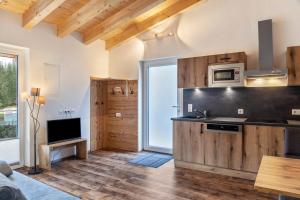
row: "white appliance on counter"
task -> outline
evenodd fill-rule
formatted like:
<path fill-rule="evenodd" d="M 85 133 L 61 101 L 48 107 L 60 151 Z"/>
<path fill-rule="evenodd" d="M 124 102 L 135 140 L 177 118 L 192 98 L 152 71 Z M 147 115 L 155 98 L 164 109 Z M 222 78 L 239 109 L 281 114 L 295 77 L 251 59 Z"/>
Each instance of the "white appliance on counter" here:
<path fill-rule="evenodd" d="M 231 63 L 233 64 L 214 65 L 210 65 L 208 68 L 208 86 L 211 87 L 243 87 L 244 85 L 244 72 L 245 64 L 243 63 Z"/>

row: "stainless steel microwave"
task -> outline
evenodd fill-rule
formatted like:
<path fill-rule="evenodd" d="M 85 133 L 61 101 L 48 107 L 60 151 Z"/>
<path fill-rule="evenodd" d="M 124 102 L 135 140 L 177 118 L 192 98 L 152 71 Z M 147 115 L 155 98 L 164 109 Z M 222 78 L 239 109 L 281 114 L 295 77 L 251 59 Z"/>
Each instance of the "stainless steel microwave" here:
<path fill-rule="evenodd" d="M 244 67 L 245 67 L 244 63 L 232 63 L 234 64 L 214 65 L 210 65 L 208 69 L 208 86 L 211 87 L 240 87 L 244 86 Z"/>

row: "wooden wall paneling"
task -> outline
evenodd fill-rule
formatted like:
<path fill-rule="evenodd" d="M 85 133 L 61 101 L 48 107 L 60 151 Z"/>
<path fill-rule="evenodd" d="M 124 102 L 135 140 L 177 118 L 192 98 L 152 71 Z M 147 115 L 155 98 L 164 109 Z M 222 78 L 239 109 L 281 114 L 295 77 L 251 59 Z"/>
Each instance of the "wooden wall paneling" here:
<path fill-rule="evenodd" d="M 132 151 L 138 151 L 138 101 L 137 96 L 138 88 L 137 81 L 116 80 L 112 80 L 107 82 L 107 101 L 108 101 L 106 113 L 106 131 L 107 135 L 106 148 L 113 149 L 120 149 Z M 115 92 L 113 89 L 117 87 L 121 88 L 121 92 Z M 116 117 L 116 113 L 121 113 L 122 117 Z"/>
<path fill-rule="evenodd" d="M 300 85 L 300 46 L 296 46 L 294 47 L 288 47 L 287 50 L 286 55 L 286 59 L 288 70 L 288 85 L 292 86 L 295 85 Z"/>
<path fill-rule="evenodd" d="M 92 151 L 96 151 L 98 148 L 98 142 L 99 126 L 98 121 L 99 115 L 98 103 L 98 81 L 91 80 L 90 85 L 90 150 Z"/>
<path fill-rule="evenodd" d="M 107 119 L 106 115 L 108 102 L 107 97 L 107 81 L 98 81 L 98 92 L 97 90 L 98 99 L 97 104 L 98 102 L 98 125 L 99 123 L 98 132 L 99 130 L 97 140 L 98 140 L 97 145 L 98 149 L 102 149 L 105 148 L 106 143 L 107 139 L 106 134 L 106 123 Z"/>
<path fill-rule="evenodd" d="M 263 155 L 278 156 L 284 156 L 285 127 L 260 126 L 250 125 L 246 125 L 245 127 L 243 143 L 244 143 L 243 156 L 243 165 L 242 170 L 252 172 L 257 172 Z"/>
<path fill-rule="evenodd" d="M 100 79 L 91 81 L 91 151 L 102 149 L 117 149 L 133 151 L 138 151 L 138 82 L 135 80 L 125 81 L 127 80 L 116 80 Z M 116 87 L 122 88 L 120 92 L 116 92 Z M 116 113 L 121 113 L 122 117 L 116 117 Z"/>
<path fill-rule="evenodd" d="M 233 134 L 229 133 L 227 133 L 204 132 L 205 138 L 205 165 L 207 165 L 225 168 L 231 169 L 240 170 L 242 166 L 242 133 Z"/>
<path fill-rule="evenodd" d="M 91 114 L 90 120 L 91 126 L 90 124 L 91 137 L 90 135 L 91 141 L 90 140 L 91 147 L 91 151 L 95 151 L 104 148 L 106 138 L 105 137 L 105 131 L 106 111 L 107 97 L 107 93 L 106 91 L 107 85 L 106 81 L 92 80 L 91 79 L 90 92 L 90 116 Z"/>
<path fill-rule="evenodd" d="M 178 88 L 184 88 L 203 87 L 207 87 L 208 83 L 208 57 L 204 56 L 205 57 L 199 57 L 189 58 L 179 59 L 178 62 Z"/>

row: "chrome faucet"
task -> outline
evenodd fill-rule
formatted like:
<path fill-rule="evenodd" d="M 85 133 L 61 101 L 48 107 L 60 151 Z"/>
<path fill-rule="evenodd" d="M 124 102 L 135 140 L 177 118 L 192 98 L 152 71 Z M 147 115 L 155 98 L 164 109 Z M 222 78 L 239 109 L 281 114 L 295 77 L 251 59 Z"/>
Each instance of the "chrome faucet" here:
<path fill-rule="evenodd" d="M 207 110 L 204 110 L 202 111 L 198 109 L 194 109 L 193 111 L 195 112 L 197 118 L 207 118 L 208 117 Z"/>

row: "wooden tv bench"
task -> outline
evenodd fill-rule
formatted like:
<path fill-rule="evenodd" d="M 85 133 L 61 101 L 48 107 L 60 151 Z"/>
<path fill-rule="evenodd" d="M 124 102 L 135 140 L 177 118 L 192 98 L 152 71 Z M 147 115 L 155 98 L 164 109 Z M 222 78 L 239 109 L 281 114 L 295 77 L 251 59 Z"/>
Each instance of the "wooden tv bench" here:
<path fill-rule="evenodd" d="M 57 143 L 51 144 L 44 144 L 40 145 L 39 158 L 39 166 L 44 169 L 51 170 L 51 151 L 55 150 L 56 149 L 60 149 L 72 146 L 76 146 L 76 156 L 80 159 L 87 159 L 88 154 L 87 153 L 87 140 L 85 139 L 74 139 L 76 140 L 71 140 Z"/>

